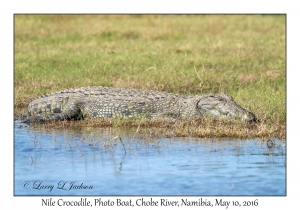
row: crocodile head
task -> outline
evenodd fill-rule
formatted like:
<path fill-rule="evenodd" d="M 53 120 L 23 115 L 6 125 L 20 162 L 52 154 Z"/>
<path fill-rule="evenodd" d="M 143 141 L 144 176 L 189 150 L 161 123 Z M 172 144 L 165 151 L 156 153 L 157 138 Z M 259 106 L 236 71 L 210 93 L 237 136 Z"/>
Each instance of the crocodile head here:
<path fill-rule="evenodd" d="M 252 122 L 256 122 L 257 120 L 256 116 L 253 113 L 246 110 L 239 105 L 229 96 L 223 93 L 222 94 L 214 95 L 209 95 L 201 97 L 199 101 L 198 99 L 197 105 L 198 111 L 203 115 L 207 115 L 215 118 L 232 119 L 239 119 L 243 121 Z"/>

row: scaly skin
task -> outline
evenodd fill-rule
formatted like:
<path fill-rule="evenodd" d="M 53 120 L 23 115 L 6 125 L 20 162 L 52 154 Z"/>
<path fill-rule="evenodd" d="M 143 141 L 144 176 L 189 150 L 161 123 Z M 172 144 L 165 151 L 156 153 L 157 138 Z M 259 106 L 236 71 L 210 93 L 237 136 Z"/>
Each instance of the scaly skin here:
<path fill-rule="evenodd" d="M 196 96 L 184 96 L 170 93 L 144 90 L 111 88 L 105 87 L 84 87 L 86 88 L 69 89 L 45 95 L 31 100 L 28 107 L 28 118 L 24 122 L 28 123 L 38 121 L 61 120 L 96 118 L 119 118 L 140 119 L 144 118 L 151 119 L 178 119 L 182 118 L 193 119 L 197 119 L 206 116 L 210 116 L 216 119 L 223 118 L 228 119 L 237 118 L 246 121 L 256 121 L 256 116 L 252 113 L 247 111 L 240 106 L 229 96 L 225 94 Z"/>

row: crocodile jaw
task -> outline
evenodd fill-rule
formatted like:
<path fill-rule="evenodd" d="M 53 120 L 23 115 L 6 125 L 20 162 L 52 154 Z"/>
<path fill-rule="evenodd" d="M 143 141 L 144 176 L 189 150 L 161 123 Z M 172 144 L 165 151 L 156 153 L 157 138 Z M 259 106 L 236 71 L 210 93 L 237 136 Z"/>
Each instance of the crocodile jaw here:
<path fill-rule="evenodd" d="M 201 114 L 204 115 L 212 117 L 218 119 L 235 119 L 247 122 L 257 122 L 257 118 L 256 117 L 253 113 L 249 112 L 241 114 L 234 113 L 226 111 L 222 112 L 222 110 L 214 109 L 201 109 Z"/>

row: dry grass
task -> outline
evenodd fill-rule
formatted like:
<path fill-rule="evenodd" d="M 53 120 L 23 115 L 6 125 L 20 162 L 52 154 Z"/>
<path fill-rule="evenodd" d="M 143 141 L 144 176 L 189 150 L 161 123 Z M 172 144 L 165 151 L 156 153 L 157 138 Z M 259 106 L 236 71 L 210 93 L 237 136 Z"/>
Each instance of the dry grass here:
<path fill-rule="evenodd" d="M 216 138 L 234 138 L 245 139 L 254 138 L 263 139 L 286 138 L 286 127 L 280 123 L 269 126 L 266 122 L 251 123 L 232 121 L 231 122 L 225 121 L 218 121 L 210 119 L 192 120 L 182 120 L 174 122 L 171 122 L 163 120 L 148 120 L 140 121 L 111 119 L 89 119 L 82 121 L 56 121 L 40 124 L 41 123 L 32 124 L 32 127 L 36 128 L 59 129 L 71 129 L 80 130 L 81 132 L 87 128 L 96 129 L 100 127 L 125 128 L 136 129 L 138 133 L 146 134 L 151 137 L 183 137 Z"/>

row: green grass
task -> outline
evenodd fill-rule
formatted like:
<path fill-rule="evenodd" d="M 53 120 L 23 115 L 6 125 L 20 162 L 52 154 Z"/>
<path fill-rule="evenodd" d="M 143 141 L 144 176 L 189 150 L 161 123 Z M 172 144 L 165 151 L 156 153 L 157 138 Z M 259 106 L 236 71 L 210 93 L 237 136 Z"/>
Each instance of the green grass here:
<path fill-rule="evenodd" d="M 286 40 L 285 34 L 286 20 L 286 15 L 15 15 L 15 60 L 14 67 L 15 109 L 24 108 L 28 103 L 28 99 L 47 93 L 69 88 L 87 86 L 103 86 L 148 89 L 178 93 L 186 95 L 225 92 L 232 96 L 240 105 L 253 112 L 270 124 L 275 123 L 285 124 L 286 118 Z"/>

